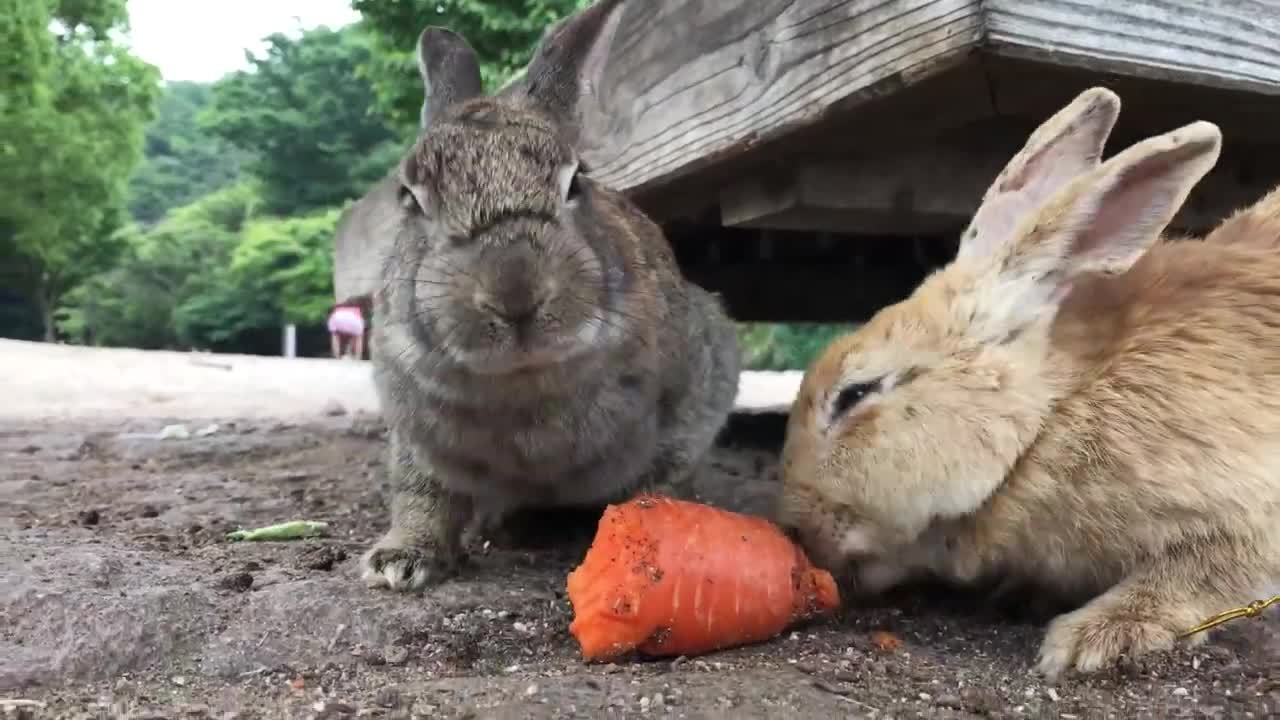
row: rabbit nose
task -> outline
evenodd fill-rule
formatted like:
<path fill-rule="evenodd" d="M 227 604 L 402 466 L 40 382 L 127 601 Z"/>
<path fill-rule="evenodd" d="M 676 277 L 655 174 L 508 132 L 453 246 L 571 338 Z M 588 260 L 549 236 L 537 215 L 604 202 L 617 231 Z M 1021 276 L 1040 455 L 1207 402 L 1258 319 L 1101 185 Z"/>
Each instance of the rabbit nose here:
<path fill-rule="evenodd" d="M 529 323 L 537 314 L 546 301 L 544 297 L 529 296 L 521 301 L 513 302 L 509 300 L 501 302 L 483 301 L 482 306 L 486 311 L 512 325 L 524 325 Z"/>

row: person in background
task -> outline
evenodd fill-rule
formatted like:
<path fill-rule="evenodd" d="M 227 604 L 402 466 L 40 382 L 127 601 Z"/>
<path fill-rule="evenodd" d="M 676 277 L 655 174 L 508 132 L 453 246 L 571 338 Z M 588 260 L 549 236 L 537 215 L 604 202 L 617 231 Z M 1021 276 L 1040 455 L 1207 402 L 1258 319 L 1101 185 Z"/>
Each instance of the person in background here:
<path fill-rule="evenodd" d="M 361 308 L 356 304 L 338 304 L 331 309 L 328 319 L 328 328 L 331 338 L 331 348 L 334 359 L 339 359 L 343 357 L 344 339 L 350 352 L 349 356 L 359 359 L 363 359 L 363 344 L 365 328 L 365 324 Z"/>

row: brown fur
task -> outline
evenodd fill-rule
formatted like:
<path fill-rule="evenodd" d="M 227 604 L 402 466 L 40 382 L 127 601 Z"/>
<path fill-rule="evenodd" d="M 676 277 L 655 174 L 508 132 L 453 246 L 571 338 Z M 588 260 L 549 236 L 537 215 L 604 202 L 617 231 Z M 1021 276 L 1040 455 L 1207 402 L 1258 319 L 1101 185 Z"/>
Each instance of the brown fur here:
<path fill-rule="evenodd" d="M 1203 122 L 1145 141 L 1099 166 L 1089 150 L 1105 139 L 1120 103 L 1110 92 L 1093 89 L 1045 124 L 1050 130 L 1082 117 L 1067 133 L 1038 132 L 1010 166 L 1030 163 L 1029 176 L 1074 161 L 1077 176 L 1033 190 L 992 188 L 983 210 L 1014 208 L 1014 215 L 983 223 L 981 210 L 955 263 L 927 279 L 908 300 L 883 310 L 859 331 L 832 344 L 808 371 L 788 425 L 780 521 L 795 527 L 815 557 L 832 567 L 848 564 L 859 589 L 871 593 L 925 572 L 963 583 L 989 578 L 1024 583 L 1091 602 L 1053 621 L 1041 650 L 1039 668 L 1047 674 L 1096 670 L 1118 659 L 1173 646 L 1177 636 L 1211 614 L 1250 602 L 1280 582 L 1280 302 L 1280 191 L 1230 218 L 1205 241 L 1159 239 L 1159 233 L 1218 155 L 1218 130 Z M 830 399 L 844 387 L 882 377 L 888 381 L 842 417 L 831 416 Z M 1113 107 L 1109 117 L 1080 112 L 1099 103 Z"/>

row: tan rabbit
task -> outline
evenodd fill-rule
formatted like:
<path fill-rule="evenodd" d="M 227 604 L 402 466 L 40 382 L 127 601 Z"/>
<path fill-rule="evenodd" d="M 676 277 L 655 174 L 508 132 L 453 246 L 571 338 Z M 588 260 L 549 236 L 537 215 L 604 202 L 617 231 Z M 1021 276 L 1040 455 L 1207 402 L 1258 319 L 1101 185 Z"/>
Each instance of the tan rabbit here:
<path fill-rule="evenodd" d="M 389 479 L 392 490 L 390 531 L 362 558 L 364 579 L 371 585 L 413 591 L 452 574 L 463 557 L 463 531 L 519 508 L 604 504 L 640 488 L 675 483 L 691 472 L 711 447 L 735 400 L 739 368 L 736 331 L 715 297 L 684 279 L 662 231 L 627 199 L 589 179 L 576 151 L 578 123 L 572 112 L 579 95 L 598 83 L 607 48 L 624 6 L 616 0 L 603 0 L 548 33 L 522 80 L 494 97 L 481 96 L 478 62 L 466 40 L 447 30 L 429 27 L 420 37 L 419 60 L 426 90 L 422 134 L 399 173 L 400 230 L 376 295 L 372 350 L 375 382 L 390 431 Z"/>
<path fill-rule="evenodd" d="M 910 298 L 884 309 L 856 332 L 833 343 L 808 370 L 788 423 L 779 514 L 820 562 L 848 573 L 858 591 L 873 593 L 925 572 L 959 583 L 992 580 L 1022 584 L 1088 603 L 1053 620 L 1041 647 L 1038 668 L 1052 678 L 1069 669 L 1092 672 L 1118 659 L 1173 647 L 1180 634 L 1213 615 L 1274 593 L 1280 565 L 1280 191 L 1232 218 L 1205 241 L 1161 239 L 1161 232 L 1219 156 L 1219 128 L 1201 121 L 1139 143 L 1099 164 L 1120 100 L 1105 88 L 1085 91 L 1036 131 L 987 192 L 953 263 L 926 279 Z"/>

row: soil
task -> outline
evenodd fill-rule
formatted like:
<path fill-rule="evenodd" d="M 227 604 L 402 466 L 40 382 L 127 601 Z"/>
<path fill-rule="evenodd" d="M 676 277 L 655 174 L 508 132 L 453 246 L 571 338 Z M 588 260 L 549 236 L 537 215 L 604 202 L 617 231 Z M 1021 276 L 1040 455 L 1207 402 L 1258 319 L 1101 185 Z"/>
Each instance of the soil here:
<path fill-rule="evenodd" d="M 417 596 L 367 590 L 357 579 L 358 556 L 386 527 L 381 469 L 384 432 L 374 411 L 327 412 L 325 396 L 304 412 L 211 417 L 173 391 L 162 402 L 107 412 L 57 406 L 44 417 L 0 411 L 0 718 L 594 718 L 598 717 L 755 718 L 791 717 L 998 718 L 1280 717 L 1280 617 L 1228 625 L 1207 646 L 1128 663 L 1106 673 L 1048 684 L 1030 671 L 1045 620 L 1032 614 L 988 607 L 978 597 L 921 587 L 802 626 L 766 643 L 701 657 L 585 664 L 566 628 L 571 617 L 563 582 L 595 530 L 590 513 L 516 520 L 507 536 L 478 549 L 464 575 Z M 749 512 L 763 511 L 773 491 L 780 418 L 765 416 L 733 424 L 693 489 L 703 500 Z M 226 542 L 224 532 L 292 519 L 326 520 L 330 537 L 286 542 Z M 159 429 L 186 422 L 188 435 L 160 439 Z M 19 408 L 34 403 L 11 385 L 6 392 Z"/>

